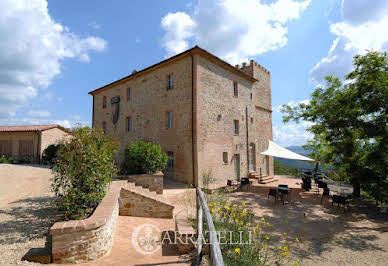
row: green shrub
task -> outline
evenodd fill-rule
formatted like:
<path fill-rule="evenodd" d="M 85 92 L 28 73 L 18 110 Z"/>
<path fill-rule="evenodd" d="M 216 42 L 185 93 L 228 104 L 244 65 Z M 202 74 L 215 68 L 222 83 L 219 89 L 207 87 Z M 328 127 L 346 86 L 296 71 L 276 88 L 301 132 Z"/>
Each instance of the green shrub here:
<path fill-rule="evenodd" d="M 165 168 L 167 164 L 168 158 L 167 154 L 162 151 L 161 146 L 155 143 L 151 142 L 135 142 L 128 147 L 125 152 L 125 160 L 122 167 L 123 172 L 127 174 L 152 174 Z"/>
<path fill-rule="evenodd" d="M 11 158 L 13 157 L 8 157 L 8 158 L 3 155 L 0 157 L 0 163 L 9 164 L 11 164 L 15 162 L 15 159 Z"/>
<path fill-rule="evenodd" d="M 57 156 L 57 152 L 60 147 L 60 144 L 51 144 L 45 149 L 44 150 L 42 156 L 42 163 L 45 164 L 53 164 Z"/>
<path fill-rule="evenodd" d="M 58 206 L 64 213 L 67 219 L 81 219 L 90 215 L 102 199 L 106 193 L 108 185 L 113 175 L 117 174 L 117 169 L 114 164 L 114 157 L 117 153 L 118 142 L 114 138 L 104 135 L 102 129 L 85 127 L 79 127 L 74 130 L 72 138 L 62 142 L 57 154 L 57 161 L 53 169 L 54 173 L 54 177 L 52 181 L 52 189 L 57 197 L 57 202 Z"/>

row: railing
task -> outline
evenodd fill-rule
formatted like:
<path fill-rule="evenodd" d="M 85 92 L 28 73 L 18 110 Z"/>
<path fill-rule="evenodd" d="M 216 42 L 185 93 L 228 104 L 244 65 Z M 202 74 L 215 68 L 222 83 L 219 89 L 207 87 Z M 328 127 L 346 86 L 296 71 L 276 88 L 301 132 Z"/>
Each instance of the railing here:
<path fill-rule="evenodd" d="M 211 215 L 205 198 L 201 189 L 198 186 L 197 191 L 197 218 L 198 226 L 197 255 L 197 265 L 202 265 L 202 255 L 203 233 L 203 214 L 204 214 L 207 226 L 207 230 L 209 233 L 210 255 L 211 262 L 213 266 L 224 266 L 221 250 L 218 242 L 217 235 Z"/>

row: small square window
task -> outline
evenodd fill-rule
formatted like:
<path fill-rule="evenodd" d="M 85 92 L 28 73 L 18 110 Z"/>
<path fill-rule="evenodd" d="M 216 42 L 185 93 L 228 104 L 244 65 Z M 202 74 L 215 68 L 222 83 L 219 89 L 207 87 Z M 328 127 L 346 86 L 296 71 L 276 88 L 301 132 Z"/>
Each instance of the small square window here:
<path fill-rule="evenodd" d="M 168 79 L 167 90 L 169 90 L 173 89 L 174 85 L 174 82 L 173 75 L 168 75 Z"/>
<path fill-rule="evenodd" d="M 131 117 L 127 117 L 126 120 L 126 132 L 130 132 L 132 129 L 132 124 Z"/>
<path fill-rule="evenodd" d="M 107 130 L 107 126 L 105 121 L 103 121 L 102 124 L 102 126 L 104 134 L 106 134 Z"/>
<path fill-rule="evenodd" d="M 131 97 L 131 88 L 127 88 L 127 101 L 130 101 Z"/>
<path fill-rule="evenodd" d="M 172 151 L 168 151 L 167 153 L 168 157 L 168 160 L 167 167 L 170 169 L 174 168 L 174 155 Z"/>
<path fill-rule="evenodd" d="M 173 128 L 173 112 L 169 111 L 168 113 L 167 111 L 166 118 L 166 128 L 168 129 Z"/>
<path fill-rule="evenodd" d="M 238 83 L 239 82 L 235 81 L 233 83 L 233 93 L 234 97 L 238 97 Z"/>
<path fill-rule="evenodd" d="M 227 164 L 228 162 L 228 153 L 227 152 L 223 152 L 223 164 Z"/>
<path fill-rule="evenodd" d="M 239 121 L 238 120 L 234 120 L 234 135 L 239 135 Z"/>
<path fill-rule="evenodd" d="M 103 96 L 103 106 L 101 106 L 105 109 L 107 104 L 107 100 L 106 96 Z"/>

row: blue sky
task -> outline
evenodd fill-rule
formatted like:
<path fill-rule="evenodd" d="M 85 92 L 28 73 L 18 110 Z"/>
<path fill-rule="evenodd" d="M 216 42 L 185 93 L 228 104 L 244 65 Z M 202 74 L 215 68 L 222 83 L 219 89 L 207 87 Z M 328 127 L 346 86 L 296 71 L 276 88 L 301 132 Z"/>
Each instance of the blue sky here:
<path fill-rule="evenodd" d="M 316 86 L 322 83 L 323 75 L 334 74 L 340 76 L 350 71 L 352 56 L 367 49 L 388 50 L 388 35 L 381 34 L 388 25 L 388 1 L 341 0 L 280 0 L 266 1 L 252 0 L 184 1 L 90 1 L 23 0 L 17 1 L 5 0 L 0 2 L 0 125 L 25 124 L 44 124 L 59 123 L 68 127 L 78 123 L 91 124 L 92 99 L 88 92 L 131 73 L 133 69 L 139 70 L 189 48 L 197 44 L 233 64 L 254 59 L 271 71 L 274 138 L 279 144 L 286 146 L 303 144 L 309 136 L 304 130 L 307 123 L 282 125 L 278 106 L 308 100 L 309 95 Z"/>

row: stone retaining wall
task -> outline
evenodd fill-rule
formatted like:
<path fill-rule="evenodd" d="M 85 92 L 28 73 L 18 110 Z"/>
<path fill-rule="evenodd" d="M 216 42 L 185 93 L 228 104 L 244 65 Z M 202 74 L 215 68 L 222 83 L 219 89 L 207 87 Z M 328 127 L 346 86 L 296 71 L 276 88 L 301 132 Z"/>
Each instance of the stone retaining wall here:
<path fill-rule="evenodd" d="M 124 216 L 148 217 L 159 218 L 173 218 L 173 212 L 174 206 L 173 206 L 161 201 L 161 199 L 154 198 L 150 195 L 145 196 L 127 189 L 122 188 L 120 194 L 120 198 L 121 202 L 119 210 L 119 215 Z"/>
<path fill-rule="evenodd" d="M 151 191 L 155 191 L 158 194 L 163 194 L 163 178 L 164 176 L 162 172 L 159 172 L 155 174 L 149 174 L 129 175 L 122 175 L 118 176 L 118 178 L 124 180 L 124 179 L 134 183 L 139 186 L 142 186 L 143 188 L 147 188 Z"/>
<path fill-rule="evenodd" d="M 91 260 L 97 259 L 109 253 L 113 243 L 113 239 L 119 208 L 118 199 L 121 187 L 125 185 L 126 181 L 114 181 L 111 185 L 106 195 L 101 202 L 92 215 L 88 219 L 58 222 L 51 227 L 50 232 L 52 239 L 52 259 L 53 263 L 82 263 Z"/>

